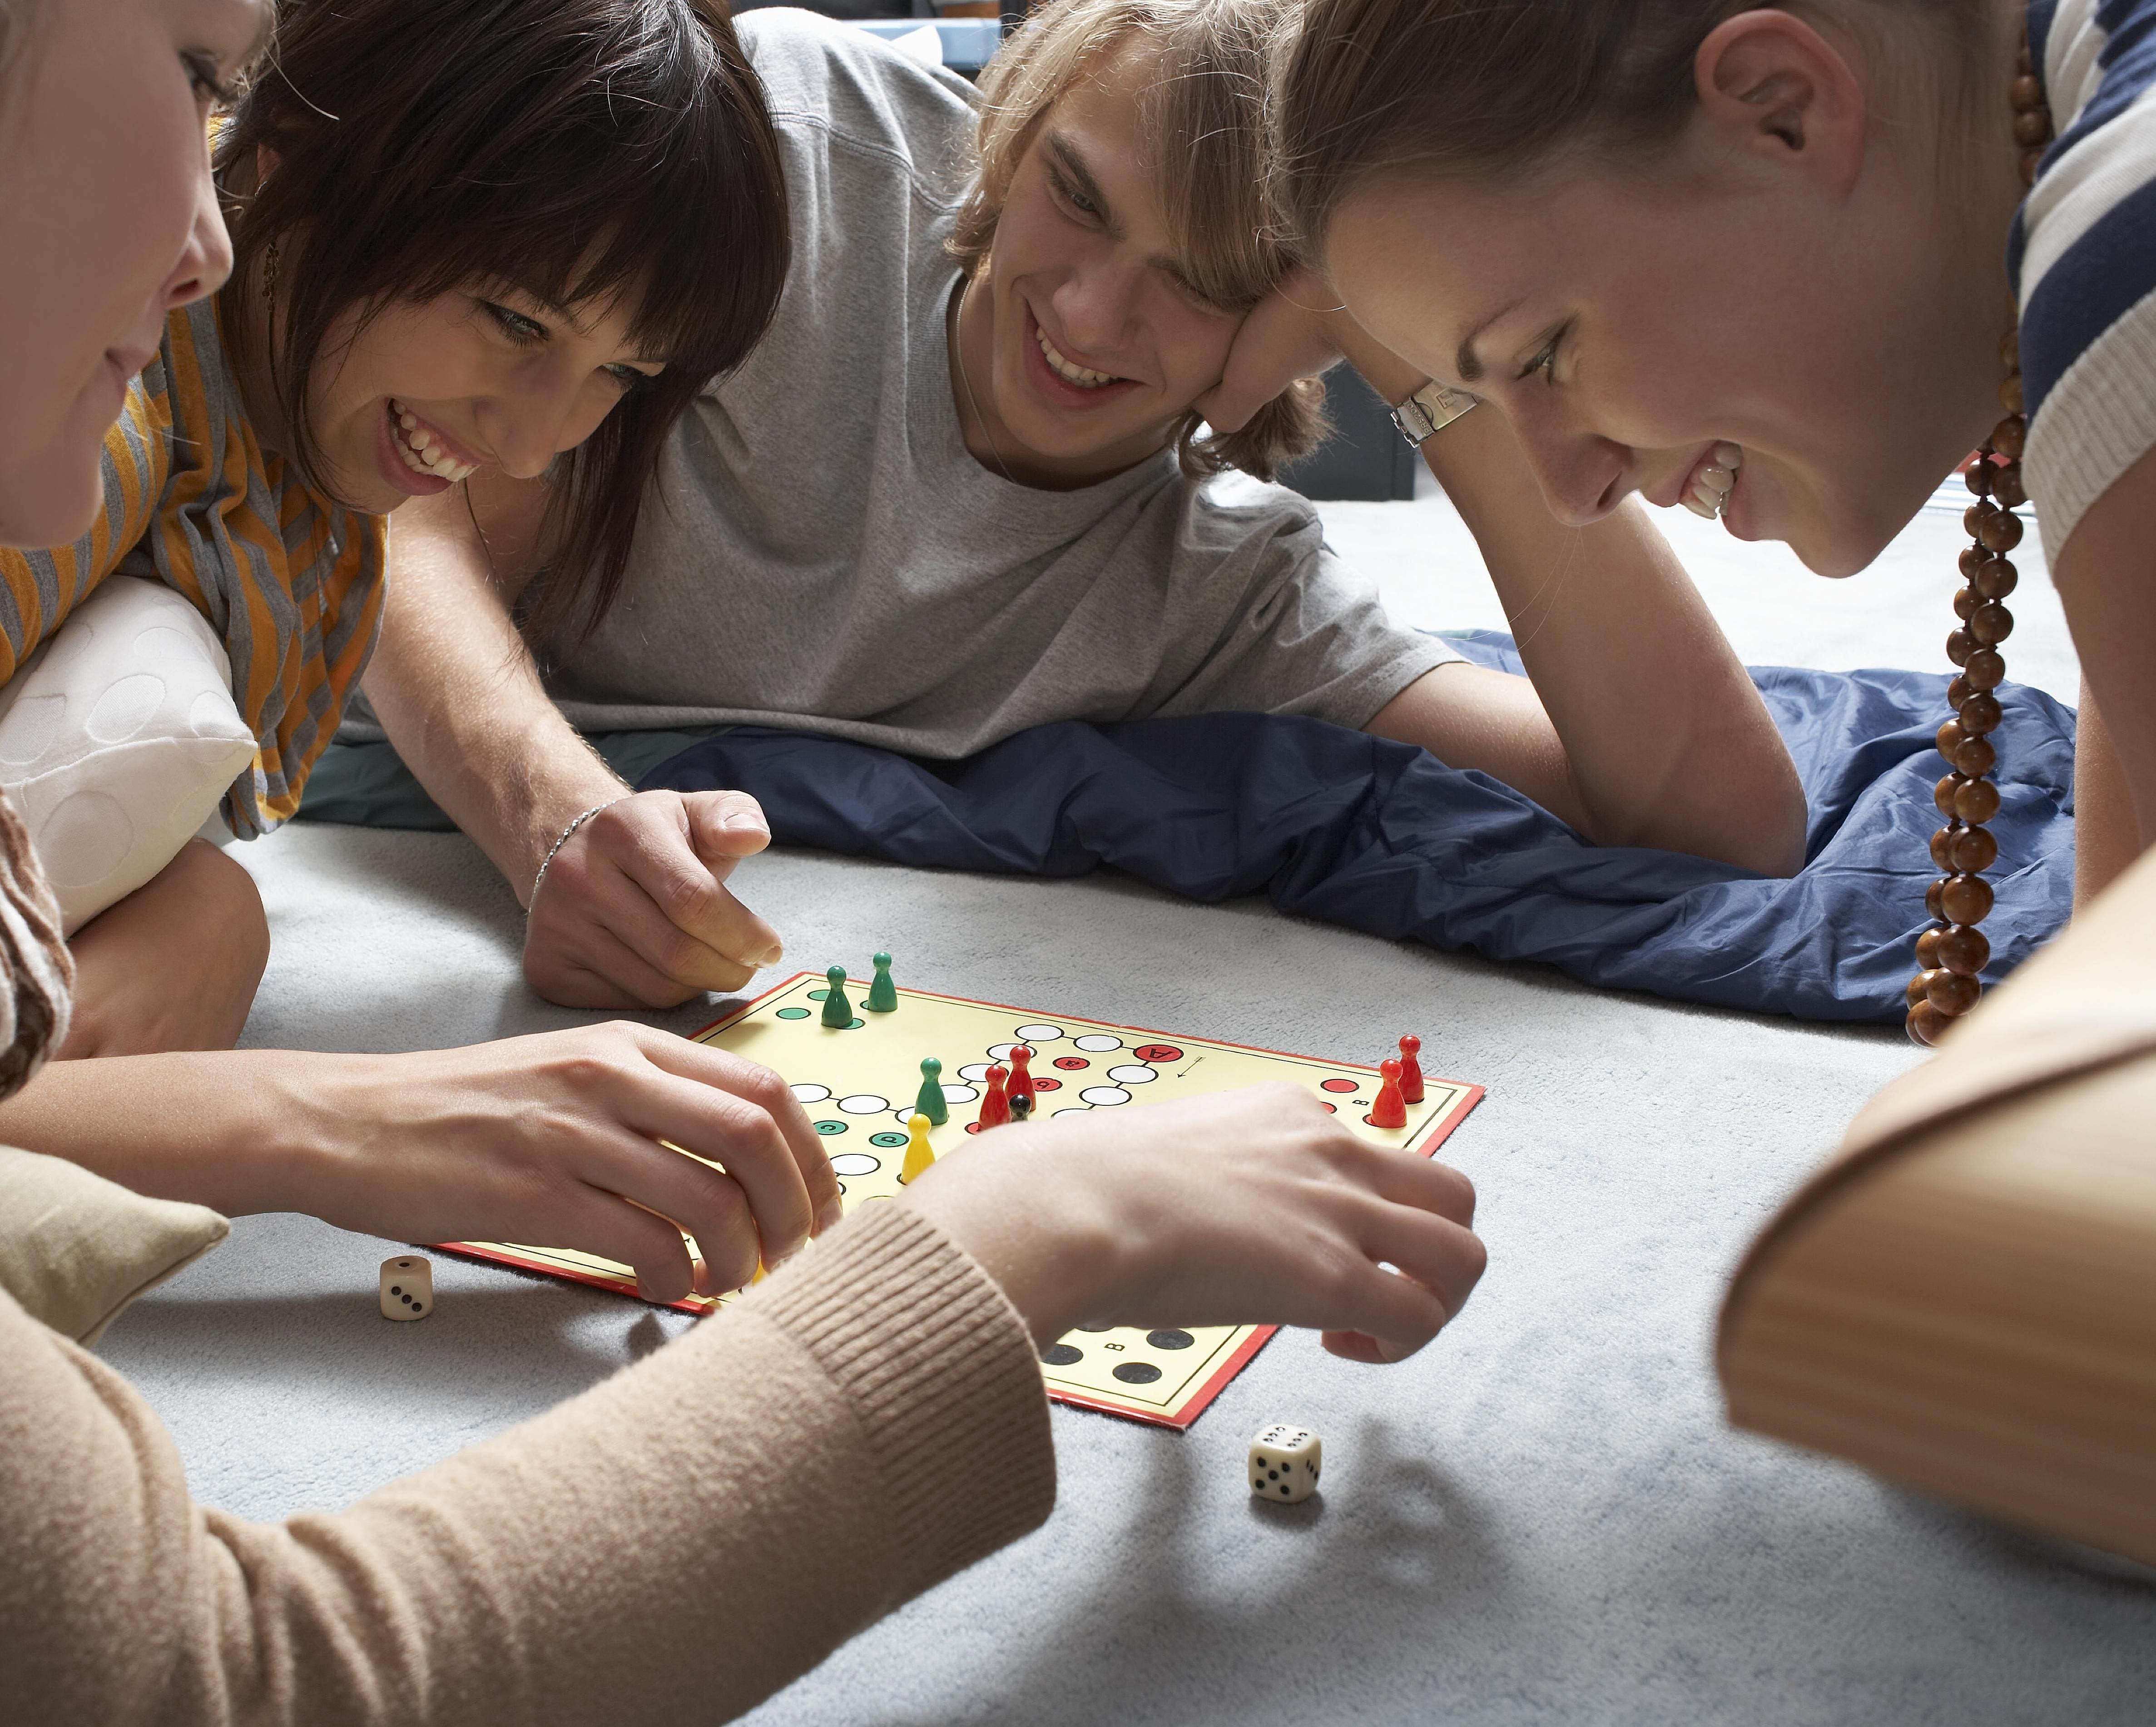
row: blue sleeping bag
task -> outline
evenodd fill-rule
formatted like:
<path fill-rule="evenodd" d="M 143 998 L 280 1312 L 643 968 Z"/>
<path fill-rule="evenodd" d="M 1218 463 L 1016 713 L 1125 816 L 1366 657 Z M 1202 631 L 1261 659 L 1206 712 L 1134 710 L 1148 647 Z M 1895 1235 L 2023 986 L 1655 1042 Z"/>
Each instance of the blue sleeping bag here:
<path fill-rule="evenodd" d="M 1793 754 L 1810 806 L 1805 868 L 1786 880 L 1666 851 L 1592 847 L 1541 807 L 1480 772 L 1449 769 L 1425 751 L 1309 719 L 1235 714 L 1111 724 L 1058 723 L 1023 732 L 969 759 L 937 762 L 801 733 L 736 727 L 697 741 L 643 776 L 639 789 L 742 788 L 760 800 L 778 842 L 927 868 L 1064 877 L 1106 868 L 1201 902 L 1264 893 L 1283 913 L 1501 961 L 1543 961 L 1583 981 L 1728 1007 L 1824 1020 L 1899 1022 L 1923 911 L 1935 781 L 1946 770 L 1932 742 L 1946 710 L 1943 675 L 1883 669 L 1844 674 L 1758 668 L 1753 674 Z M 2073 713 L 2041 690 L 2002 686 L 1997 907 L 1986 923 L 1994 981 L 2062 927 L 2071 904 Z M 1509 637 L 1476 632 L 1450 638 L 1478 663 L 1520 671 Z"/>

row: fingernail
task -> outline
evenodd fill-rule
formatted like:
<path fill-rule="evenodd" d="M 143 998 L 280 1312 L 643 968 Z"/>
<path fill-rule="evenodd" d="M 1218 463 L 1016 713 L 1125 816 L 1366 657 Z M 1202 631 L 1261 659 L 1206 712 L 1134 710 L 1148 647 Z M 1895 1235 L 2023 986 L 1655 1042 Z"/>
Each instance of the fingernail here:
<path fill-rule="evenodd" d="M 722 831 L 735 833 L 752 833 L 768 836 L 767 824 L 759 817 L 743 812 L 738 812 L 728 816 L 722 824 Z"/>
<path fill-rule="evenodd" d="M 766 968 L 775 966 L 783 959 L 784 951 L 783 945 L 774 945 L 755 961 L 759 968 Z"/>
<path fill-rule="evenodd" d="M 817 1229 L 819 1234 L 834 1227 L 843 1219 L 844 1207 L 842 1200 L 834 1198 L 828 1203 L 818 1215 Z"/>

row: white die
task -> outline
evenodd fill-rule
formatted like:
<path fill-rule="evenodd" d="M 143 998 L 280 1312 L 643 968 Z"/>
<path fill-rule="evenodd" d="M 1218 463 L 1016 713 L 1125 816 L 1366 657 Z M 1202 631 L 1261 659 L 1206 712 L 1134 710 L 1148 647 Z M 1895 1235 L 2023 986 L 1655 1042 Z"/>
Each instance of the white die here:
<path fill-rule="evenodd" d="M 433 1310 L 434 1302 L 429 1261 L 417 1256 L 402 1256 L 382 1262 L 380 1280 L 380 1309 L 385 1318 L 403 1321 L 419 1320 Z"/>
<path fill-rule="evenodd" d="M 1292 1504 L 1306 1499 L 1317 1487 L 1322 1463 L 1322 1440 L 1316 1433 L 1292 1425 L 1276 1422 L 1260 1432 L 1250 1445 L 1249 1469 L 1251 1490 L 1257 1497 Z"/>

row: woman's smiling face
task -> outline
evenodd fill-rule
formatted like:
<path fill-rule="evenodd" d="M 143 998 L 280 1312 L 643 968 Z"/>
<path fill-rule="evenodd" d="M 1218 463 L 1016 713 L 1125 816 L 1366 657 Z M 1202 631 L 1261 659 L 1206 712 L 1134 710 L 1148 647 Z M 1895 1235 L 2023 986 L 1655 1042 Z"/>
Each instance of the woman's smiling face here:
<path fill-rule="evenodd" d="M 38 0 L 19 18 L 0 80 L 0 544 L 53 546 L 69 543 L 88 529 L 104 500 L 100 452 L 132 380 L 154 357 L 170 310 L 216 290 L 229 273 L 232 254 L 209 176 L 206 127 L 212 104 L 253 56 L 270 19 L 264 0 Z"/>
<path fill-rule="evenodd" d="M 1989 428 L 1986 392 L 1955 384 L 1964 339 L 1948 296 L 1935 297 L 1938 257 L 1907 228 L 1766 189 L 1676 171 L 1646 182 L 1579 171 L 1504 188 L 1399 177 L 1369 187 L 1342 206 L 1331 232 L 1327 261 L 1342 300 L 1373 336 L 1435 379 L 1476 392 L 1512 422 L 1557 516 L 1578 524 L 1599 519 L 1633 491 L 1659 505 L 1681 503 L 1721 442 L 1741 446 L 1743 463 L 1722 520 L 1737 538 L 1785 540 L 1815 572 L 1844 576 L 1866 566 Z"/>
<path fill-rule="evenodd" d="M 1245 309 L 1212 306 L 1191 288 L 1177 238 L 1168 230 L 1147 156 L 1140 96 L 1155 69 L 1155 55 L 1136 45 L 1116 53 L 1074 83 L 1047 110 L 1027 146 L 1001 209 L 983 282 L 993 315 L 993 367 L 985 391 L 996 418 L 1020 449 L 1008 454 L 1034 472 L 1075 479 L 1116 472 L 1158 452 L 1198 398 L 1218 382 Z"/>
<path fill-rule="evenodd" d="M 486 285 L 421 302 L 392 302 L 368 319 L 347 312 L 323 344 L 310 382 L 308 408 L 320 482 L 346 506 L 376 515 L 389 514 L 411 497 L 438 495 L 485 466 L 520 479 L 542 474 L 555 456 L 587 440 L 615 406 L 664 370 L 667 356 L 645 353 L 630 339 L 629 310 L 617 302 L 559 308 L 516 287 Z"/>

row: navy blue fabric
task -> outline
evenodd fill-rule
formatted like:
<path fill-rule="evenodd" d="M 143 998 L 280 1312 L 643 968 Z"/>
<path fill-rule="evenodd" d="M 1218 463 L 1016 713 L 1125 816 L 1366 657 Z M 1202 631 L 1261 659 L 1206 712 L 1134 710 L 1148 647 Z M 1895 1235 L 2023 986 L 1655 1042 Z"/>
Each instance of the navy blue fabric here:
<path fill-rule="evenodd" d="M 842 741 L 753 728 L 734 729 L 693 745 L 644 776 L 639 789 L 743 788 L 761 800 L 778 841 L 921 867 L 1062 877 L 1106 867 L 1201 902 L 1264 893 L 1285 913 L 1496 960 L 1547 961 L 1580 981 L 1728 1007 L 1819 1019 L 1899 1022 L 1928 880 L 1938 725 L 1947 715 L 1943 675 L 1755 668 L 1753 674 L 1794 756 L 1810 804 L 1806 868 L 1786 880 L 1665 851 L 1593 848 L 1537 804 L 1478 772 L 1453 771 L 1423 751 L 1307 719 L 1235 714 L 1103 725 L 1068 722 L 1039 727 L 960 761 L 921 761 Z M 2073 713 L 2041 691 L 2004 685 L 1996 910 L 1987 921 L 1994 981 L 2060 929 L 2071 906 Z M 1476 632 L 1450 638 L 1479 663 L 1520 670 L 1508 637 Z"/>

